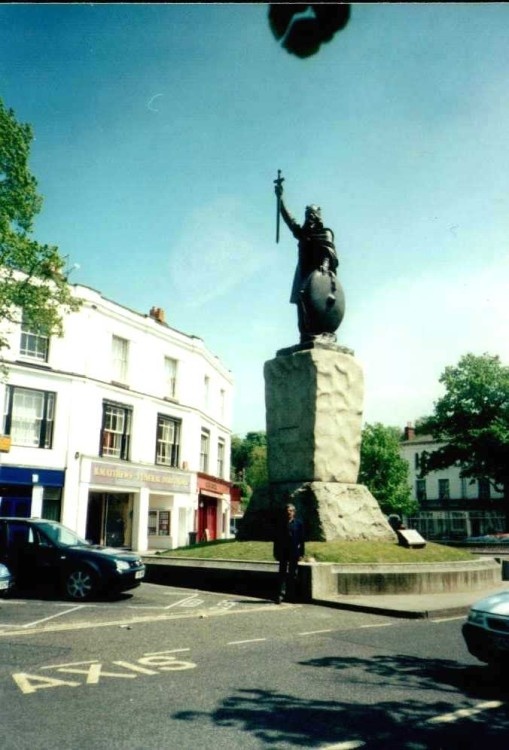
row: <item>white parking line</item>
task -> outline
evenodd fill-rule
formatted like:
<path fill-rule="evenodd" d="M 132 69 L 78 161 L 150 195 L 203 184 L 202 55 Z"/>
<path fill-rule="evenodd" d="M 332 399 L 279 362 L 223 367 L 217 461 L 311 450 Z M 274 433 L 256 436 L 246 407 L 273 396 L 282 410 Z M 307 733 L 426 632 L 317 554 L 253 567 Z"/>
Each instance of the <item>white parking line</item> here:
<path fill-rule="evenodd" d="M 198 594 L 192 594 L 191 596 L 187 596 L 182 599 L 175 602 L 169 605 L 167 605 L 163 608 L 166 610 L 176 607 L 193 607 L 203 603 L 203 600 L 199 599 Z"/>
<path fill-rule="evenodd" d="M 486 710 L 491 709 L 498 708 L 505 704 L 500 701 L 485 701 L 487 702 L 480 703 L 471 708 L 463 708 L 453 712 L 428 719 L 426 723 L 434 724 L 441 723 L 451 723 L 459 719 L 474 716 Z"/>
<path fill-rule="evenodd" d="M 187 648 L 172 649 L 168 649 L 160 651 L 152 652 L 147 652 L 143 655 L 145 656 L 155 656 L 164 655 L 172 653 L 178 653 L 191 651 L 189 647 L 185 647 Z"/>
<path fill-rule="evenodd" d="M 124 627 L 147 623 L 166 622 L 176 619 L 196 618 L 200 610 L 190 610 L 174 611 L 170 613 L 164 612 L 156 614 L 141 616 L 133 616 L 102 621 L 97 619 L 59 624 L 53 623 L 45 624 L 39 629 L 26 626 L 10 625 L 4 630 L 0 629 L 0 638 L 35 634 L 45 632 L 67 631 L 89 629 L 96 629 L 110 627 Z M 250 608 L 233 608 L 225 611 L 217 610 L 213 608 L 208 608 L 208 617 L 220 617 L 248 614 L 261 611 L 266 611 L 268 605 L 264 604 Z M 273 605 L 274 609 L 281 610 L 278 605 Z M 48 620 L 54 619 L 49 616 Z"/>
<path fill-rule="evenodd" d="M 23 628 L 27 628 L 34 627 L 48 621 L 79 610 L 83 609 L 85 605 L 80 605 L 63 611 L 58 613 L 36 621 L 30 623 L 26 623 L 21 626 Z"/>
<path fill-rule="evenodd" d="M 354 750 L 355 748 L 359 748 L 365 745 L 365 741 L 355 740 L 350 740 L 337 743 L 330 745 L 322 746 L 321 750 Z"/>
<path fill-rule="evenodd" d="M 227 645 L 238 645 L 257 642 L 262 642 L 268 640 L 265 638 L 258 638 L 254 639 L 250 639 L 235 641 L 227 642 Z"/>
<path fill-rule="evenodd" d="M 310 631 L 298 633 L 298 635 L 302 636 L 306 636 L 333 632 L 333 630 L 331 629 L 324 629 L 320 630 Z"/>
<path fill-rule="evenodd" d="M 199 598 L 198 594 L 188 595 L 168 605 L 128 605 L 127 609 L 146 610 L 168 610 L 177 607 L 196 607 L 204 603 L 204 600 Z"/>

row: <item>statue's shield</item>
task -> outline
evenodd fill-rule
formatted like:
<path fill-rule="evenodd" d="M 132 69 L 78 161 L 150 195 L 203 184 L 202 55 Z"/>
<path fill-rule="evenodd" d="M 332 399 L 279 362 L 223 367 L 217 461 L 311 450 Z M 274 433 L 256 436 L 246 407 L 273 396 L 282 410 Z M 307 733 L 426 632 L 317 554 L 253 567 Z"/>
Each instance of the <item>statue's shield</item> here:
<path fill-rule="evenodd" d="M 336 331 L 344 317 L 345 307 L 344 292 L 336 276 L 327 271 L 316 270 L 307 277 L 302 289 L 302 300 L 308 322 L 309 329 L 315 333 L 332 333 Z"/>

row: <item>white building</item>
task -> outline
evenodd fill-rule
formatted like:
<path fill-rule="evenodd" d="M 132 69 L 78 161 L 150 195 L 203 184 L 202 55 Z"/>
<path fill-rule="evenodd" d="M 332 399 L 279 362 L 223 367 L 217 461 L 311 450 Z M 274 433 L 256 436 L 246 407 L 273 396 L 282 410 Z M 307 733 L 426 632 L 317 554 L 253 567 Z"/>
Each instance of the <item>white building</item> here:
<path fill-rule="evenodd" d="M 228 537 L 230 515 L 229 473 L 232 396 L 232 375 L 197 337 L 186 335 L 166 325 L 162 309 L 153 307 L 149 314 L 140 314 L 108 300 L 88 287 L 73 285 L 73 294 L 84 301 L 80 310 L 64 317 L 64 337 L 48 337 L 21 324 L 9 330 L 10 350 L 4 354 L 8 367 L 8 380 L 0 386 L 4 406 L 3 425 L 4 444 L 11 448 L 0 456 L 0 515 L 42 516 L 58 520 L 94 542 L 142 550 L 183 546 L 195 537 L 199 540 Z"/>
<path fill-rule="evenodd" d="M 428 455 L 439 448 L 442 444 L 433 440 L 432 436 L 416 436 L 414 428 L 409 424 L 405 429 L 404 438 L 400 446 L 400 455 L 408 462 L 413 498 L 419 503 L 419 511 L 405 521 L 408 527 L 417 529 L 426 539 L 459 539 L 469 536 L 477 536 L 492 532 L 504 532 L 505 518 L 502 504 L 503 494 L 495 490 L 488 480 L 471 480 L 460 477 L 460 466 L 454 466 L 421 476 L 421 469 Z"/>

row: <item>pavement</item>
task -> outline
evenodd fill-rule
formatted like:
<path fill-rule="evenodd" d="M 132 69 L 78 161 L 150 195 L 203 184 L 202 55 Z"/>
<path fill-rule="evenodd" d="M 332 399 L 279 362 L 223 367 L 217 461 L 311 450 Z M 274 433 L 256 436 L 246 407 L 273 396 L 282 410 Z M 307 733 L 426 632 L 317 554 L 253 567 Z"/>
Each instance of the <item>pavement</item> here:
<path fill-rule="evenodd" d="M 466 616 L 471 606 L 482 599 L 502 591 L 509 591 L 509 582 L 502 580 L 498 586 L 487 589 L 480 589 L 463 592 L 455 592 L 424 594 L 358 595 L 333 595 L 325 599 L 313 600 L 315 604 L 343 609 L 404 618 L 427 618 L 431 619 Z"/>

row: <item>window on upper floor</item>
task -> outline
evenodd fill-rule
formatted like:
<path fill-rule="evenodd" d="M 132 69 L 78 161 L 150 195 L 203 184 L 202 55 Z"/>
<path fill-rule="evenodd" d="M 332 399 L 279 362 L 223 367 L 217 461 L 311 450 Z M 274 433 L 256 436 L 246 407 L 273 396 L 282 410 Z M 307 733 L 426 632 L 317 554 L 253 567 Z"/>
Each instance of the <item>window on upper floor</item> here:
<path fill-rule="evenodd" d="M 446 500 L 450 498 L 450 482 L 448 478 L 444 479 L 438 479 L 438 488 L 439 500 Z"/>
<path fill-rule="evenodd" d="M 201 433 L 200 450 L 200 472 L 208 473 L 209 460 L 210 442 L 210 433 L 207 429 L 202 429 Z"/>
<path fill-rule="evenodd" d="M 176 359 L 169 357 L 164 357 L 165 395 L 170 398 L 176 398 L 177 390 L 177 373 L 178 363 Z"/>
<path fill-rule="evenodd" d="M 217 476 L 223 478 L 224 478 L 225 464 L 225 440 L 220 437 L 218 441 L 217 452 Z"/>
<path fill-rule="evenodd" d="M 179 466 L 180 442 L 181 421 L 173 418 L 159 414 L 157 421 L 156 452 L 156 464 L 175 467 Z"/>
<path fill-rule="evenodd" d="M 49 336 L 44 327 L 31 324 L 23 317 L 21 326 L 20 347 L 20 356 L 35 360 L 41 362 L 47 362 L 49 351 Z"/>
<path fill-rule="evenodd" d="M 478 495 L 480 500 L 489 500 L 491 497 L 491 485 L 488 479 L 484 478 L 478 479 Z"/>
<path fill-rule="evenodd" d="M 462 477 L 461 479 L 460 477 L 461 494 L 461 498 L 465 500 L 468 496 L 468 493 L 467 482 L 466 478 Z"/>
<path fill-rule="evenodd" d="M 30 389 L 9 385 L 6 390 L 4 410 L 4 417 L 3 430 L 5 435 L 10 435 L 12 444 L 19 446 L 42 448 L 48 449 L 52 446 L 56 393 Z"/>
<path fill-rule="evenodd" d="M 103 406 L 102 427 L 100 441 L 100 455 L 128 460 L 129 456 L 132 415 L 132 407 L 107 401 L 103 401 Z"/>
<path fill-rule="evenodd" d="M 127 383 L 128 377 L 128 362 L 129 342 L 125 339 L 114 335 L 112 338 L 112 380 L 121 383 Z"/>
<path fill-rule="evenodd" d="M 426 479 L 418 479 L 416 482 L 416 497 L 417 501 L 421 502 L 425 502 L 427 499 Z"/>
<path fill-rule="evenodd" d="M 226 409 L 226 393 L 225 389 L 220 389 L 219 396 L 219 415 L 221 419 L 225 419 Z"/>

